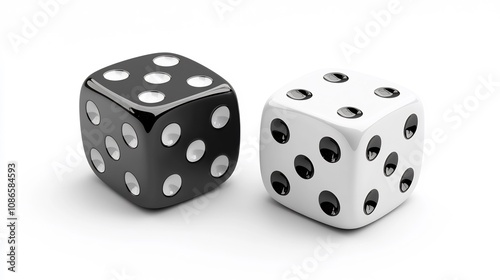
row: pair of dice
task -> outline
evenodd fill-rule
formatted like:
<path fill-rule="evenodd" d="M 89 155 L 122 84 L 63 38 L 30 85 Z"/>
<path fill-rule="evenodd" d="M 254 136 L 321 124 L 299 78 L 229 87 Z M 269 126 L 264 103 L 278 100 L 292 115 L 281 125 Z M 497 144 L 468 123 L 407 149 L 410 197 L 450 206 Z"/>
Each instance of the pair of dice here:
<path fill-rule="evenodd" d="M 327 69 L 315 72 L 289 84 L 272 96 L 265 106 L 262 117 L 260 144 L 260 162 L 262 178 L 266 189 L 276 201 L 308 217 L 335 227 L 349 229 L 362 227 L 384 216 L 405 201 L 414 189 L 421 169 L 423 133 L 423 108 L 417 97 L 408 90 L 389 82 L 354 72 Z M 98 177 L 114 190 L 136 205 L 154 209 L 172 206 L 213 190 L 229 178 L 235 169 L 239 154 L 240 136 L 240 124 L 237 97 L 231 85 L 211 70 L 185 57 L 171 53 L 157 53 L 124 61 L 104 68 L 90 75 L 83 84 L 80 97 L 80 114 L 82 135 L 85 153 L 90 165 Z"/>

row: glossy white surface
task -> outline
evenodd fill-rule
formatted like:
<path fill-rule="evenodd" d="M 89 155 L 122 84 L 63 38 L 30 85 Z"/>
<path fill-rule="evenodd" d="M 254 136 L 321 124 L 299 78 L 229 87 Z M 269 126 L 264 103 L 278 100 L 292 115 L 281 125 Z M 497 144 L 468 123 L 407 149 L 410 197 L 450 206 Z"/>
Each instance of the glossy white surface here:
<path fill-rule="evenodd" d="M 131 193 L 135 196 L 136 196 L 140 194 L 140 186 L 138 181 L 134 175 L 130 172 L 126 172 L 125 175 L 125 182 L 126 186 L 130 192 Z"/>
<path fill-rule="evenodd" d="M 178 193 L 182 185 L 182 179 L 179 174 L 175 174 L 170 176 L 164 181 L 163 187 L 163 191 L 164 195 L 169 197 L 173 196 Z"/>
<path fill-rule="evenodd" d="M 125 122 L 122 126 L 122 135 L 124 139 L 128 146 L 132 148 L 136 148 L 138 145 L 138 140 L 137 135 L 134 129 L 130 124 L 126 123 Z"/>
<path fill-rule="evenodd" d="M 111 136 L 107 136 L 105 140 L 106 149 L 107 149 L 109 156 L 115 160 L 119 160 L 120 156 L 120 150 L 118 145 L 116 141 Z"/>
<path fill-rule="evenodd" d="M 193 163 L 199 161 L 203 156 L 205 152 L 205 143 L 201 140 L 196 140 L 190 144 L 186 152 L 186 157 L 189 162 Z"/>
<path fill-rule="evenodd" d="M 170 147 L 174 146 L 177 142 L 181 136 L 181 128 L 177 123 L 173 123 L 166 126 L 162 133 L 162 142 L 165 146 Z"/>
<path fill-rule="evenodd" d="M 171 77 L 169 74 L 162 72 L 153 72 L 144 76 L 144 80 L 149 83 L 154 84 L 162 84 L 166 83 L 170 81 Z"/>
<path fill-rule="evenodd" d="M 92 163 L 97 171 L 101 173 L 103 173 L 105 170 L 105 164 L 102 155 L 95 149 L 91 149 L 90 155 Z"/>
<path fill-rule="evenodd" d="M 104 78 L 110 81 L 114 81 L 116 82 L 121 81 L 126 79 L 131 75 L 127 71 L 119 69 L 114 69 L 116 70 L 110 70 L 106 72 L 103 74 Z"/>
<path fill-rule="evenodd" d="M 215 110 L 212 115 L 211 120 L 212 126 L 217 129 L 221 129 L 222 128 L 229 122 L 230 116 L 230 111 L 228 107 L 226 106 L 221 106 Z"/>
<path fill-rule="evenodd" d="M 226 172 L 229 166 L 229 160 L 227 156 L 222 155 L 222 156 L 217 157 L 213 162 L 211 166 L 211 175 L 216 178 L 222 177 Z"/>
<path fill-rule="evenodd" d="M 141 101 L 145 103 L 151 104 L 160 102 L 164 100 L 165 96 L 165 94 L 159 91 L 153 90 L 151 91 L 146 91 L 139 93 L 138 98 Z"/>
<path fill-rule="evenodd" d="M 95 125 L 99 125 L 100 121 L 101 120 L 99 111 L 97 107 L 94 102 L 90 101 L 87 101 L 86 105 L 86 109 L 87 115 L 90 121 Z"/>
<path fill-rule="evenodd" d="M 179 59 L 177 57 L 164 55 L 163 56 L 159 56 L 154 59 L 153 62 L 157 65 L 163 67 L 171 67 L 176 65 L 179 63 Z"/>
<path fill-rule="evenodd" d="M 422 105 L 416 96 L 409 90 L 394 83 L 348 70 L 334 69 L 325 69 L 309 74 L 288 84 L 271 97 L 264 108 L 261 126 L 261 150 L 260 157 L 262 177 L 265 187 L 272 197 L 282 204 L 302 214 L 326 224 L 341 228 L 358 228 L 377 220 L 397 207 L 409 197 L 417 185 L 421 167 L 424 116 Z M 329 191 L 337 197 L 340 204 L 340 212 L 334 217 L 325 214 L 319 205 L 319 194 L 324 191 Z M 320 151 L 320 141 L 325 137 L 330 137 L 338 143 L 341 153 L 340 159 L 333 163 L 324 159 Z M 289 140 L 284 144 L 278 143 L 271 135 L 270 130 L 271 122 L 276 118 L 281 119 L 289 128 Z M 290 184 L 290 193 L 285 196 L 277 194 L 271 185 L 270 176 L 275 171 L 280 171 L 286 176 Z M 307 180 L 295 170 L 294 161 L 298 155 L 304 155 L 310 160 L 314 168 L 314 175 Z M 414 136 L 408 141 L 404 136 L 404 128 L 406 121 L 411 114 L 416 114 L 419 118 L 419 126 Z M 364 213 L 364 203 L 369 192 L 376 188 L 380 195 L 377 206 L 369 216 Z M 399 192 L 400 181 L 404 172 L 410 167 L 415 170 L 414 182 L 406 193 Z M 367 159 L 368 142 L 376 135 L 380 136 L 382 144 L 378 155 L 372 162 Z M 391 152 L 398 152 L 399 162 L 393 174 L 388 177 L 384 175 L 384 163 Z M 336 113 L 340 107 L 354 107 L 360 109 L 363 113 L 361 117 L 353 119 L 343 117 Z M 375 90 L 381 86 L 397 88 L 402 94 L 394 98 L 383 98 L 375 94 Z M 325 80 L 324 75 L 331 72 L 343 73 L 350 78 L 344 83 L 332 83 Z M 293 89 L 303 89 L 313 93 L 311 98 L 300 100 L 291 98 L 286 94 Z"/>
<path fill-rule="evenodd" d="M 188 84 L 193 87 L 206 87 L 212 84 L 213 81 L 212 78 L 211 78 L 207 76 L 194 76 L 190 78 L 187 81 Z"/>

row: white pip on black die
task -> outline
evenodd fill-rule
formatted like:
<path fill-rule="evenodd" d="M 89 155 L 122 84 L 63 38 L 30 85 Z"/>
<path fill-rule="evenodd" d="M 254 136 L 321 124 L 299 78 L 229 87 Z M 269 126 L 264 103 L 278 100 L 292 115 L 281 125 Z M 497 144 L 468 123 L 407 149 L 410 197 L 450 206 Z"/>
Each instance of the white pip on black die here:
<path fill-rule="evenodd" d="M 240 124 L 237 97 L 234 89 L 224 78 L 206 67 L 186 57 L 172 53 L 154 53 L 126 60 L 103 68 L 90 75 L 83 83 L 80 96 L 80 120 L 83 144 L 87 160 L 94 173 L 111 188 L 131 202 L 144 208 L 157 209 L 176 205 L 213 190 L 226 181 L 234 171 L 239 156 L 240 136 Z"/>
<path fill-rule="evenodd" d="M 292 82 L 277 92 L 268 101 L 262 114 L 260 145 L 260 158 L 262 178 L 267 191 L 276 201 L 297 212 L 328 225 L 345 229 L 359 228 L 376 221 L 396 208 L 408 198 L 415 188 L 420 174 L 423 153 L 424 127 L 424 115 L 422 103 L 411 91 L 394 83 L 370 76 L 347 70 L 326 69 L 315 72 Z"/>

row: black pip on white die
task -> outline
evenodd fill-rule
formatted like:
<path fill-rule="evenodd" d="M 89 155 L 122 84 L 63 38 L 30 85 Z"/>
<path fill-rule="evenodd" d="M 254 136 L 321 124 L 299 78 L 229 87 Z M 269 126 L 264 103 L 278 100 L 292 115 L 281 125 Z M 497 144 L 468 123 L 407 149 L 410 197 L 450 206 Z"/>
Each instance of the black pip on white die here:
<path fill-rule="evenodd" d="M 180 203 L 212 190 L 228 179 L 233 172 L 239 155 L 240 127 L 238 104 L 235 92 L 229 83 L 214 72 L 198 63 L 180 55 L 169 53 L 157 53 L 127 60 L 104 68 L 90 75 L 83 84 L 80 97 L 80 121 L 85 153 L 89 163 L 97 176 L 118 193 L 133 203 L 146 208 L 162 208 Z"/>

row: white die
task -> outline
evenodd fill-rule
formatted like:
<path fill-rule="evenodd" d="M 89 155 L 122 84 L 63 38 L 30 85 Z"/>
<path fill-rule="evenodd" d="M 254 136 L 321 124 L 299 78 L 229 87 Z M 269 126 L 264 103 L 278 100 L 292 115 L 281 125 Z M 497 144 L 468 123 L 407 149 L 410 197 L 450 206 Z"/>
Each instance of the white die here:
<path fill-rule="evenodd" d="M 407 89 L 388 81 L 347 70 L 326 69 L 315 72 L 292 82 L 273 95 L 267 102 L 262 115 L 260 146 L 260 161 L 262 178 L 267 191 L 276 201 L 297 212 L 323 223 L 339 228 L 350 229 L 362 227 L 375 221 L 395 209 L 409 197 L 415 188 L 421 169 L 424 134 L 424 118 L 423 107 L 417 96 Z"/>

